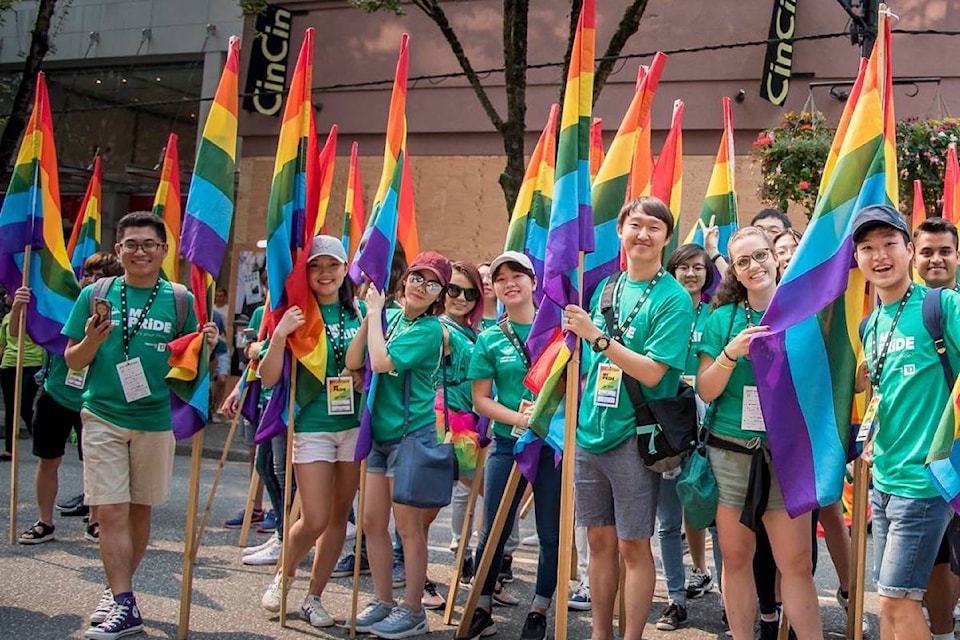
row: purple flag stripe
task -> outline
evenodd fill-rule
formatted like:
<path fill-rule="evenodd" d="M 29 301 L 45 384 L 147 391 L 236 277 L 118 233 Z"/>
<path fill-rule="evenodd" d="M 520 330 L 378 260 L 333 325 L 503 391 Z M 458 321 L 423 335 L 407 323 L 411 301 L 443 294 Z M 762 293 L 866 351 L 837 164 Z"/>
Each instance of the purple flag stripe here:
<path fill-rule="evenodd" d="M 175 393 L 170 393 L 173 431 L 176 440 L 180 441 L 188 439 L 205 427 L 205 421 L 197 412 L 193 406 L 179 398 Z"/>
<path fill-rule="evenodd" d="M 290 400 L 290 383 L 292 368 L 291 351 L 287 348 L 284 353 L 283 367 L 280 379 L 277 385 L 273 388 L 273 392 L 264 409 L 254 438 L 255 444 L 261 444 L 284 432 L 287 428 L 288 404 Z"/>
<path fill-rule="evenodd" d="M 227 245 L 223 238 L 207 225 L 198 220 L 195 216 L 189 215 L 183 217 L 183 225 L 181 235 L 181 252 L 186 259 L 216 277 L 221 269 L 222 258 L 226 252 Z"/>

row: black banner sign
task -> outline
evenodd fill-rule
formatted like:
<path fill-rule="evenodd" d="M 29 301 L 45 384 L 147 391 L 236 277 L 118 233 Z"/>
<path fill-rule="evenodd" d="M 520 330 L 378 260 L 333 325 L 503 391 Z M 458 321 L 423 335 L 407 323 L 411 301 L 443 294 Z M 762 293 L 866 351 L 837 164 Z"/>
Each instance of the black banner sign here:
<path fill-rule="evenodd" d="M 283 95 L 289 55 L 291 12 L 281 7 L 271 4 L 256 18 L 254 42 L 251 53 L 246 80 L 243 102 L 243 109 L 269 116 L 279 116 L 283 105 Z"/>
<path fill-rule="evenodd" d="M 793 39 L 796 28 L 796 7 L 799 0 L 774 0 L 773 11 L 768 36 L 768 40 L 761 81 L 760 96 L 777 106 L 782 106 L 787 98 L 792 70 L 793 54 Z"/>

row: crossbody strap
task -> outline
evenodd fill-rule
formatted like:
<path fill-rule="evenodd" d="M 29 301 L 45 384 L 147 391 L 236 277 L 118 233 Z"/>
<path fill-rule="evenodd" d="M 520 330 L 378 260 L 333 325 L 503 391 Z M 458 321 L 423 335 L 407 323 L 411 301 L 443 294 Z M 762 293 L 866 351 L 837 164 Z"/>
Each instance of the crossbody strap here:
<path fill-rule="evenodd" d="M 409 370 L 403 372 L 404 381 L 403 383 L 404 387 L 403 394 L 404 398 L 403 405 L 403 436 L 406 437 L 409 427 L 409 410 L 411 390 L 411 374 Z"/>

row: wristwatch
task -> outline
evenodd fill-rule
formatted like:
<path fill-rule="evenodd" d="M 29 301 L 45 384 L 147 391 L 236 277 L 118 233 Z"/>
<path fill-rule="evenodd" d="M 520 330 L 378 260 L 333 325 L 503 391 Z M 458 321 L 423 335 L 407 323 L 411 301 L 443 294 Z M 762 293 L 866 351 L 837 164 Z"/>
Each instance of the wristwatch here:
<path fill-rule="evenodd" d="M 611 338 L 607 333 L 603 333 L 594 340 L 592 344 L 592 350 L 597 353 L 602 352 L 609 348 L 611 342 Z"/>
<path fill-rule="evenodd" d="M 722 254 L 718 252 L 718 253 L 710 257 L 711 262 L 716 263 L 716 261 L 722 257 Z"/>

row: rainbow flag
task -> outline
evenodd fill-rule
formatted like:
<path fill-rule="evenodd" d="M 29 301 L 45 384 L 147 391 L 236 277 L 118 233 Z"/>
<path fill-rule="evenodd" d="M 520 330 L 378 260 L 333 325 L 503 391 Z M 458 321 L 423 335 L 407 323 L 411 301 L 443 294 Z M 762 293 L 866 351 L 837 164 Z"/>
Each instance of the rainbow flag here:
<path fill-rule="evenodd" d="M 351 154 L 347 180 L 342 237 L 344 248 L 347 256 L 355 256 L 365 229 L 365 211 L 363 199 L 363 187 L 358 158 L 358 142 L 352 142 Z"/>
<path fill-rule="evenodd" d="M 642 196 L 650 195 L 650 185 L 655 165 L 652 149 L 651 130 L 651 110 L 648 106 L 646 119 L 641 123 L 636 143 L 628 181 L 626 201 Z M 650 108 L 667 56 L 659 51 L 655 56 L 650 66 L 642 65 L 638 68 L 636 91 L 645 90 L 649 92 Z M 626 269 L 625 256 L 621 266 Z"/>
<path fill-rule="evenodd" d="M 649 70 L 641 66 L 634 95 L 625 113 L 602 166 L 592 184 L 592 201 L 595 242 L 595 251 L 584 256 L 584 300 L 589 302 L 595 289 L 607 276 L 626 266 L 621 263 L 621 247 L 616 231 L 617 217 L 624 204 L 636 196 L 631 194 L 633 187 L 649 183 L 650 173 L 646 173 L 644 179 L 638 172 L 638 163 L 642 164 L 644 156 L 640 151 L 640 145 L 645 136 L 647 145 L 647 157 L 652 159 L 649 155 L 649 128 L 651 107 L 667 56 L 657 52 Z"/>
<path fill-rule="evenodd" d="M 679 235 L 678 231 L 681 211 L 682 178 L 683 166 L 682 121 L 684 109 L 684 103 L 680 100 L 675 100 L 671 126 L 656 164 L 651 181 L 651 194 L 664 202 L 668 207 L 673 215 L 674 221 L 674 231 L 664 251 L 663 259 L 664 263 L 677 247 Z"/>
<path fill-rule="evenodd" d="M 162 263 L 161 276 L 170 281 L 179 281 L 179 255 L 178 244 L 181 232 L 181 188 L 177 144 L 178 136 L 174 133 L 170 133 L 165 149 L 160 181 L 156 192 L 152 210 L 155 215 L 162 218 L 166 231 L 168 250 L 167 254 Z"/>
<path fill-rule="evenodd" d="M 413 174 L 410 165 L 409 155 L 404 151 L 402 160 L 404 164 L 402 172 L 401 190 L 402 194 L 398 203 L 400 207 L 398 221 L 397 240 L 403 248 L 408 264 L 420 253 L 414 203 Z"/>
<path fill-rule="evenodd" d="M 238 94 L 239 38 L 231 37 L 227 59 L 197 150 L 195 163 L 188 194 L 182 234 L 179 244 L 180 255 L 191 263 L 191 286 L 194 296 L 196 315 L 201 326 L 209 320 L 214 288 L 214 274 L 219 274 L 225 257 L 234 215 L 234 191 L 238 122 Z M 210 417 L 210 348 L 201 332 L 195 332 L 175 340 L 169 344 L 171 370 L 166 377 L 171 391 L 172 425 L 175 436 L 179 441 L 191 437 L 206 425 Z"/>
<path fill-rule="evenodd" d="M 60 333 L 79 294 L 79 287 L 68 257 L 64 243 L 55 142 L 53 135 L 52 118 L 44 73 L 38 74 L 34 105 L 14 166 L 9 186 L 0 211 L 0 281 L 11 293 L 22 285 L 25 248 L 31 246 L 29 282 L 33 295 L 27 308 L 26 325 L 27 333 L 32 340 L 50 353 L 63 354 L 68 339 Z"/>
<path fill-rule="evenodd" d="M 958 162 L 956 143 L 950 143 L 948 147 L 945 170 L 942 217 L 947 220 L 955 224 L 960 220 L 960 165 Z"/>
<path fill-rule="evenodd" d="M 590 171 L 591 179 L 595 178 L 599 169 L 603 162 L 605 155 L 605 151 L 603 141 L 602 125 L 603 123 L 602 118 L 594 118 L 590 128 Z"/>
<path fill-rule="evenodd" d="M 834 142 L 835 154 L 829 155 L 822 190 L 809 226 L 761 322 L 771 328 L 770 333 L 753 339 L 750 351 L 774 464 L 788 511 L 792 517 L 839 500 L 848 456 L 859 326 L 864 307 L 864 281 L 854 262 L 851 226 L 855 212 L 873 203 L 897 206 L 895 136 L 891 92 L 890 28 L 885 15 L 881 14 L 879 34 L 868 65 L 861 68 L 860 94 L 849 99 Z"/>
<path fill-rule="evenodd" d="M 720 234 L 718 249 L 721 254 L 726 255 L 729 238 L 736 230 L 738 225 L 737 210 L 737 199 L 735 187 L 735 169 L 734 136 L 731 101 L 729 97 L 723 97 L 723 131 L 718 151 L 699 219 L 706 227 L 712 220 L 719 230 Z M 695 224 L 685 239 L 685 243 L 694 243 L 704 246 L 703 232 L 699 224 Z"/>
<path fill-rule="evenodd" d="M 512 250 L 525 253 L 531 260 L 537 277 L 537 289 L 535 293 L 535 302 L 539 303 L 543 294 L 543 268 L 546 252 L 547 232 L 553 196 L 555 174 L 557 121 L 559 114 L 559 105 L 552 104 L 547 121 L 530 158 L 511 217 L 504 246 L 504 251 Z"/>
<path fill-rule="evenodd" d="M 527 341 L 534 362 L 524 384 L 538 395 L 529 430 L 546 441 L 559 455 L 563 452 L 565 405 L 564 401 L 566 369 L 577 343 L 575 334 L 561 330 L 562 310 L 568 304 L 583 305 L 580 255 L 594 251 L 594 229 L 591 199 L 590 154 L 590 130 L 593 96 L 595 52 L 595 0 L 584 0 L 580 13 L 569 68 L 557 148 L 556 175 L 544 267 L 544 296 Z M 514 451 L 518 465 L 525 476 L 532 481 L 538 465 L 541 446 L 529 434 L 527 440 L 519 440 Z"/>
<path fill-rule="evenodd" d="M 98 154 L 94 160 L 93 170 L 70 237 L 66 249 L 76 277 L 81 278 L 83 274 L 83 266 L 87 259 L 100 250 L 101 240 L 101 207 L 102 177 L 101 160 Z"/>
<path fill-rule="evenodd" d="M 943 411 L 939 426 L 931 444 L 931 449 L 926 461 L 928 474 L 937 490 L 956 512 L 960 512 L 960 403 L 960 380 L 953 386 L 949 402 Z"/>
<path fill-rule="evenodd" d="M 312 232 L 304 242 L 304 246 L 308 246 L 313 237 L 320 234 L 326 234 L 326 215 L 332 188 L 335 167 L 337 143 L 338 125 L 332 125 L 323 148 L 319 152 L 318 164 L 320 180 L 319 179 L 318 205 L 312 216 L 308 216 L 307 226 Z"/>
<path fill-rule="evenodd" d="M 923 222 L 927 219 L 927 213 L 923 193 L 922 180 L 916 179 L 913 184 L 914 189 L 913 196 L 913 205 L 911 219 L 912 230 L 914 230 Z"/>

